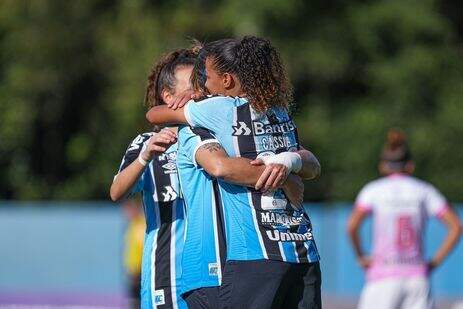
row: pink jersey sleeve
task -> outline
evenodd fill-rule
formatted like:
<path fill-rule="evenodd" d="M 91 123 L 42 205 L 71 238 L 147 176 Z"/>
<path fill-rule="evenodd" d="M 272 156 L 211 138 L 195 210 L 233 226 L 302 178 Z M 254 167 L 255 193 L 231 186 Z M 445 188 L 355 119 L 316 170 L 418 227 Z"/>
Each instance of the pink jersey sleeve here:
<path fill-rule="evenodd" d="M 435 188 L 433 186 L 429 185 L 427 189 L 425 200 L 425 205 L 428 216 L 435 216 L 439 218 L 441 218 L 445 213 L 448 209 L 448 205 L 447 201 L 443 195 Z"/>

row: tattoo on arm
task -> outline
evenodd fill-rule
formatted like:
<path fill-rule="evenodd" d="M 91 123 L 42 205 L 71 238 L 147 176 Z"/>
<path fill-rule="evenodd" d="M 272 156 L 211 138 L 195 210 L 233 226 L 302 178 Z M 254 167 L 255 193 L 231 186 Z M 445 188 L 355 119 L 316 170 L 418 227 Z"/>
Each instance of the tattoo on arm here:
<path fill-rule="evenodd" d="M 214 142 L 213 143 L 209 143 L 205 144 L 200 147 L 201 149 L 205 149 L 209 150 L 210 153 L 222 150 L 224 150 L 222 146 L 218 143 Z"/>

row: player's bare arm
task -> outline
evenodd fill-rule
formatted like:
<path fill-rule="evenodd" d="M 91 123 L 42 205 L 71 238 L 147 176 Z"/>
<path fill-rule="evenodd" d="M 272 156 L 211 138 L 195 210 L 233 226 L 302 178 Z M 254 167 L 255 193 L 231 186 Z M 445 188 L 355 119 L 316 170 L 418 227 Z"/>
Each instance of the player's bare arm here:
<path fill-rule="evenodd" d="M 163 153 L 173 144 L 177 141 L 177 137 L 175 133 L 168 129 L 164 129 L 149 138 L 146 149 L 140 153 L 139 157 L 135 160 L 126 168 L 116 175 L 110 188 L 110 194 L 111 200 L 115 202 L 127 197 L 128 194 L 142 174 L 148 164 L 156 153 Z"/>
<path fill-rule="evenodd" d="M 309 151 L 301 147 L 301 149 L 296 152 L 285 152 L 272 156 L 260 157 L 250 163 L 253 165 L 259 165 L 266 164 L 266 169 L 259 180 L 257 182 L 255 188 L 258 190 L 262 188 L 268 191 L 268 185 L 272 182 L 274 177 L 276 177 L 276 173 L 273 168 L 273 164 L 281 164 L 286 166 L 286 172 L 287 174 L 280 178 L 280 186 L 284 181 L 289 173 L 293 173 L 307 180 L 316 178 L 320 175 L 321 167 L 319 162 L 315 156 Z"/>
<path fill-rule="evenodd" d="M 365 256 L 362 249 L 361 240 L 359 234 L 359 230 L 363 222 L 368 215 L 368 212 L 365 211 L 358 208 L 354 208 L 348 222 L 347 228 L 349 237 L 350 237 L 358 262 L 364 269 L 368 268 L 370 265 L 370 261 L 369 257 Z"/>
<path fill-rule="evenodd" d="M 151 124 L 156 125 L 163 125 L 184 124 L 188 124 L 184 114 L 184 108 L 171 109 L 166 105 L 161 105 L 159 106 L 155 106 L 150 109 L 146 114 L 146 118 Z"/>
<path fill-rule="evenodd" d="M 319 177 L 321 173 L 321 166 L 318 160 L 312 152 L 302 147 L 301 148 L 301 149 L 296 152 L 301 157 L 302 163 L 301 171 L 294 173 L 300 176 L 302 178 L 308 180 L 314 179 Z"/>
<path fill-rule="evenodd" d="M 209 174 L 214 177 L 222 179 L 227 182 L 250 187 L 254 187 L 268 167 L 261 165 L 250 165 L 251 160 L 244 158 L 233 158 L 229 157 L 221 145 L 215 141 L 201 146 L 197 151 L 195 155 L 196 162 Z M 286 166 L 279 164 L 273 164 L 272 167 L 276 172 L 268 175 L 277 175 L 270 179 L 271 183 L 268 187 L 268 191 L 282 188 L 290 201 L 295 205 L 300 206 L 302 203 L 304 187 L 300 178 L 296 176 L 287 178 Z"/>
<path fill-rule="evenodd" d="M 429 261 L 428 266 L 429 270 L 432 270 L 440 265 L 443 261 L 457 244 L 461 236 L 462 232 L 462 226 L 460 220 L 455 212 L 450 208 L 442 215 L 441 220 L 447 227 L 448 231 L 446 237 L 432 259 Z"/>

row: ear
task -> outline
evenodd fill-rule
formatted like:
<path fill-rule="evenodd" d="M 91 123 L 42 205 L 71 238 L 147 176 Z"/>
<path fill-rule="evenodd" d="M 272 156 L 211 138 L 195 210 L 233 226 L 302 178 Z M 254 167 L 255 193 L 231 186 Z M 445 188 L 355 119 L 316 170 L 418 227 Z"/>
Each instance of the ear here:
<path fill-rule="evenodd" d="M 161 94 L 162 100 L 163 98 L 164 103 L 168 104 L 172 102 L 174 98 L 173 95 L 169 90 L 165 88 L 165 89 L 162 90 Z"/>
<path fill-rule="evenodd" d="M 234 88 L 236 83 L 235 84 L 235 80 L 232 74 L 228 73 L 224 73 L 222 76 L 222 81 L 224 88 L 228 90 Z"/>
<path fill-rule="evenodd" d="M 381 161 L 378 165 L 378 170 L 381 175 L 387 175 L 387 167 L 385 163 Z"/>
<path fill-rule="evenodd" d="M 413 161 L 410 161 L 406 163 L 405 168 L 405 172 L 411 175 L 412 174 L 413 174 L 415 169 L 415 165 Z"/>

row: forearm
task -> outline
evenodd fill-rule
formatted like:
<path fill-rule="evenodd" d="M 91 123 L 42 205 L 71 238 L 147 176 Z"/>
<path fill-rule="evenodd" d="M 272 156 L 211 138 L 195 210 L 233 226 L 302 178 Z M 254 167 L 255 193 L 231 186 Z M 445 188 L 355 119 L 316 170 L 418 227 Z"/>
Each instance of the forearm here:
<path fill-rule="evenodd" d="M 244 158 L 235 158 L 225 157 L 227 158 L 222 158 L 215 164 L 216 170 L 209 170 L 205 168 L 206 172 L 214 176 L 227 182 L 244 186 L 250 187 L 254 187 L 260 176 L 265 170 L 265 166 L 254 166 L 250 164 L 251 160 Z"/>
<path fill-rule="evenodd" d="M 142 174 L 145 168 L 137 159 L 128 166 L 124 170 L 117 174 L 112 184 L 111 183 L 110 194 L 111 200 L 116 202 L 127 196 L 128 194 Z"/>
<path fill-rule="evenodd" d="M 457 244 L 461 236 L 462 228 L 458 219 L 454 219 L 454 223 L 453 221 L 452 224 L 448 224 L 448 231 L 447 235 L 442 244 L 436 252 L 434 256 L 431 261 L 434 266 L 440 265 L 443 261 Z M 452 216 L 457 217 L 453 213 Z"/>
<path fill-rule="evenodd" d="M 184 124 L 188 124 L 184 115 L 184 108 L 180 108 L 175 110 L 170 109 L 167 105 L 161 105 L 159 106 L 155 106 L 150 109 L 146 114 L 146 118 L 151 124 L 158 125 L 163 125 Z"/>
<path fill-rule="evenodd" d="M 309 151 L 305 149 L 302 149 L 297 151 L 297 152 L 300 156 L 302 160 L 302 167 L 300 171 L 295 174 L 299 175 L 301 178 L 306 179 L 313 179 L 319 177 L 321 172 L 321 167 L 319 162 L 315 156 Z"/>
<path fill-rule="evenodd" d="M 349 233 L 349 234 L 353 248 L 357 258 L 361 257 L 363 256 L 363 252 L 360 244 L 361 242 L 357 229 L 351 233 Z"/>
<path fill-rule="evenodd" d="M 436 264 L 437 265 L 441 264 L 443 261 L 451 251 L 458 241 L 460 236 L 460 232 L 455 230 L 451 230 L 442 244 L 432 259 L 432 262 Z"/>
<path fill-rule="evenodd" d="M 348 221 L 347 231 L 349 236 L 355 253 L 357 258 L 361 258 L 364 254 L 361 245 L 361 240 L 359 234 L 359 230 L 365 216 L 365 214 L 357 209 L 354 209 Z"/>

